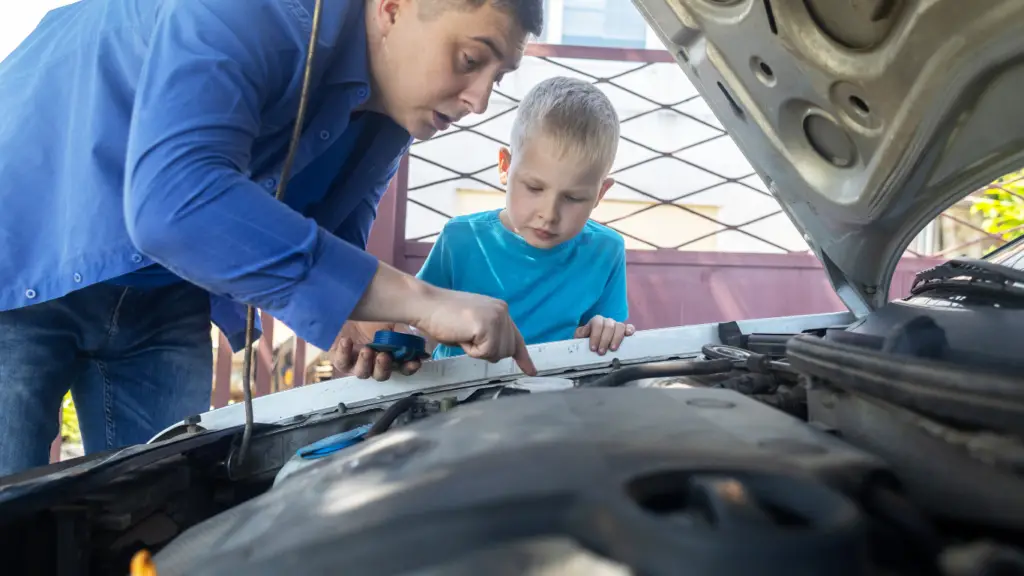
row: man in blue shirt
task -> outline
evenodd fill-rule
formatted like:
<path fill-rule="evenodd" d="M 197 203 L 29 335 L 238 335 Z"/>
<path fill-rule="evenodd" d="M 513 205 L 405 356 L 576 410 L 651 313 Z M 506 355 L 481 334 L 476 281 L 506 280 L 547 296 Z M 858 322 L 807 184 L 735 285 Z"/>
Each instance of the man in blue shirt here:
<path fill-rule="evenodd" d="M 453 218 L 445 226 L 417 277 L 439 287 L 472 292 L 506 300 L 513 318 L 528 344 L 589 337 L 591 348 L 600 354 L 616 349 L 635 329 L 626 323 L 628 315 L 625 248 L 621 235 L 588 219 L 613 182 L 609 175 L 619 139 L 619 122 L 612 104 L 596 85 L 580 80 L 558 76 L 546 80 L 531 89 L 521 102 L 512 128 L 511 149 L 501 149 L 499 157 L 500 180 L 507 186 L 506 208 Z M 434 351 L 435 359 L 462 354 L 459 346 L 442 343 Z"/>
<path fill-rule="evenodd" d="M 285 206 L 273 198 L 298 106 L 316 0 L 85 0 L 50 12 L 35 30 L 0 66 L 0 111 L 0 317 L 0 476 L 45 463 L 62 396 L 71 387 L 88 452 L 143 442 L 168 424 L 208 409 L 211 379 L 210 318 L 228 335 L 234 349 L 241 347 L 246 303 L 267 311 L 319 348 L 330 348 L 347 319 L 410 323 L 438 340 L 460 345 L 473 355 L 491 360 L 513 356 L 527 374 L 535 370 L 502 301 L 435 288 L 378 261 L 363 251 L 378 204 L 412 137 L 424 139 L 470 113 L 484 111 L 493 83 L 520 63 L 527 35 L 541 30 L 542 0 L 323 0 L 308 110 Z"/>

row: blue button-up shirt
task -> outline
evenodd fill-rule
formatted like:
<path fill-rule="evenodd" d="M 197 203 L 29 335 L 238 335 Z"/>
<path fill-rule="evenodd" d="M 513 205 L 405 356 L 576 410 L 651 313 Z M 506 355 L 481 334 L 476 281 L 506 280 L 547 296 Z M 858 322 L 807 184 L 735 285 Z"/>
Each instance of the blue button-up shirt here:
<path fill-rule="evenodd" d="M 244 303 L 266 310 L 316 346 L 328 348 L 376 272 L 377 261 L 363 250 L 380 200 L 410 142 L 409 134 L 383 115 L 366 114 L 371 138 L 357 140 L 364 151 L 355 167 L 337 177 L 359 131 L 349 127 L 352 112 L 370 97 L 363 0 L 324 1 L 307 124 L 298 149 L 285 206 L 273 198 L 298 105 L 314 0 L 86 0 L 49 12 L 34 32 L 0 66 L 0 279 L 0 310 L 14 309 L 60 297 L 76 289 L 123 276 L 156 263 L 211 293 L 213 318 L 237 349 L 244 329 Z"/>

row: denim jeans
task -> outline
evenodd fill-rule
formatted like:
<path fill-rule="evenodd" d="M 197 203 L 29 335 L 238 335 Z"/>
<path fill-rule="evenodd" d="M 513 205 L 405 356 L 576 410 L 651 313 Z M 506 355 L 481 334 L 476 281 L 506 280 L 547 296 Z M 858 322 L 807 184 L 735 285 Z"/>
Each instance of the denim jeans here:
<path fill-rule="evenodd" d="M 212 379 L 210 306 L 208 292 L 185 282 L 166 287 L 139 288 L 97 284 L 52 301 L 0 313 L 0 477 L 49 463 L 49 446 L 58 433 L 58 413 L 63 396 L 70 388 L 77 411 L 86 454 L 141 443 L 176 421 L 209 410 Z"/>

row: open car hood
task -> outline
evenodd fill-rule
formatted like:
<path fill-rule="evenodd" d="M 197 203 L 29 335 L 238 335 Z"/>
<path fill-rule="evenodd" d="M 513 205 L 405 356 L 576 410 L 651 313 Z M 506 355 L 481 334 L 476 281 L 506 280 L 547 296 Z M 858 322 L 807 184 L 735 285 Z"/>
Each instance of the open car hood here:
<path fill-rule="evenodd" d="M 824 265 L 828 277 L 842 300 L 859 316 L 887 302 L 890 278 L 905 248 L 924 225 L 965 194 L 1024 164 L 1024 115 L 1020 114 L 1024 77 L 1024 1 L 1011 0 L 633 0 L 636 5 L 748 159 Z"/>

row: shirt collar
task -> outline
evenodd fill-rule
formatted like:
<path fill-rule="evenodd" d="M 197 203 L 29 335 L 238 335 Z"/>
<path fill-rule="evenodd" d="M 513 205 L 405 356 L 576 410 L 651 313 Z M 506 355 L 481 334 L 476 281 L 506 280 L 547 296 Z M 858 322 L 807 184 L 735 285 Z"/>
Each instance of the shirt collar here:
<path fill-rule="evenodd" d="M 551 258 L 563 254 L 574 247 L 582 234 L 578 234 L 574 237 L 567 240 L 551 248 L 540 248 L 532 246 L 522 237 L 516 233 L 508 229 L 500 219 L 500 215 L 501 209 L 497 209 L 495 215 L 497 233 L 501 242 L 514 251 L 527 256 L 533 259 L 538 259 Z"/>

